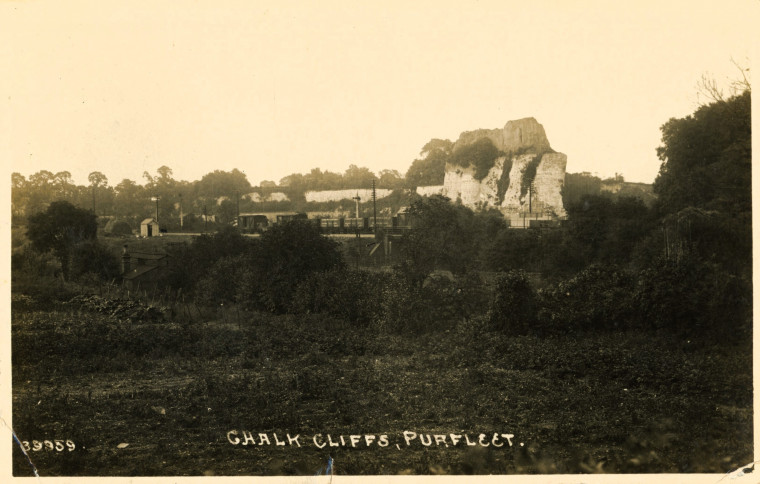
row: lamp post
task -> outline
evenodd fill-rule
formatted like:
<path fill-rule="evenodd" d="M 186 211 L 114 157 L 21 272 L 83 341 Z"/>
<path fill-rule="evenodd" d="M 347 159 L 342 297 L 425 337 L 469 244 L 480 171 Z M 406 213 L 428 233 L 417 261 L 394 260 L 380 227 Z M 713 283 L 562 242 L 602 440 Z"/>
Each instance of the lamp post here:
<path fill-rule="evenodd" d="M 351 198 L 356 201 L 356 217 L 358 220 L 359 216 L 359 203 L 361 199 L 358 194 L 354 197 Z"/>
<path fill-rule="evenodd" d="M 155 201 L 156 205 L 155 218 L 157 224 L 159 222 L 158 217 L 158 203 L 161 197 L 159 196 L 153 196 L 152 198 L 151 196 L 151 201 Z"/>

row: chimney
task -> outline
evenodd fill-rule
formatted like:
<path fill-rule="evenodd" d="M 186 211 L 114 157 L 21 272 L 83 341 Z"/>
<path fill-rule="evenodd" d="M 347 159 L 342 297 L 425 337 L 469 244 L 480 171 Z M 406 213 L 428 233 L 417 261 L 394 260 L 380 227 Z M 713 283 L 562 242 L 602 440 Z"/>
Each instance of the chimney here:
<path fill-rule="evenodd" d="M 131 269 L 130 265 L 131 261 L 131 257 L 128 251 L 126 243 L 123 247 L 121 261 L 121 271 L 122 275 L 127 274 Z"/>

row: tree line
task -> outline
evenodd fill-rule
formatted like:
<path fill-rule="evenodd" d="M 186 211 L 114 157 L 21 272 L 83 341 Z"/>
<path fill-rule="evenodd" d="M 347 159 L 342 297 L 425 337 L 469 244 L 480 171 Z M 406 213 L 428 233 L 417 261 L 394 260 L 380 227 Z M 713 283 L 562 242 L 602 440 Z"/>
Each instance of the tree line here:
<path fill-rule="evenodd" d="M 302 222 L 280 225 L 257 240 L 246 239 L 230 227 L 177 248 L 161 284 L 208 305 L 237 304 L 250 309 L 275 312 L 322 313 L 393 331 L 433 329 L 457 320 L 477 321 L 511 333 L 650 328 L 745 336 L 750 329 L 752 304 L 751 153 L 750 91 L 700 107 L 693 115 L 667 121 L 662 127 L 662 145 L 656 150 L 663 164 L 653 187 L 659 198 L 651 206 L 636 198 L 583 193 L 567 205 L 568 219 L 557 229 L 511 230 L 499 211 L 475 211 L 441 196 L 415 197 L 408 208 L 413 227 L 399 242 L 402 257 L 391 273 L 378 275 L 348 270 L 338 244 L 322 236 L 314 225 Z M 63 258 L 79 252 L 84 272 L 101 270 L 96 261 L 106 267 L 107 257 L 99 257 L 87 243 L 95 239 L 93 212 L 72 214 L 60 209 L 84 211 L 57 203 L 30 219 L 27 234 L 36 253 L 52 252 L 66 272 L 71 270 Z M 34 266 L 33 257 L 14 259 L 14 269 Z M 452 271 L 454 281 L 430 277 L 439 270 Z"/>
<path fill-rule="evenodd" d="M 262 210 L 293 209 L 292 203 L 271 202 L 265 207 L 266 203 L 257 203 L 242 197 L 255 191 L 266 194 L 274 190 L 284 192 L 292 202 L 303 201 L 305 190 L 333 190 L 349 188 L 369 188 L 374 180 L 378 188 L 398 189 L 404 186 L 404 180 L 397 170 L 381 170 L 377 176 L 367 168 L 350 165 L 346 172 L 341 174 L 315 168 L 306 174 L 292 174 L 282 178 L 278 184 L 265 180 L 257 187 L 252 186 L 245 173 L 237 169 L 229 171 L 215 170 L 192 182 L 176 180 L 170 167 L 162 166 L 153 174 L 144 171 L 142 185 L 131 179 L 124 179 L 115 185 L 111 185 L 106 175 L 98 171 L 90 173 L 88 177 L 89 185 L 78 185 L 73 182 L 70 171 L 54 172 L 43 170 L 26 177 L 16 172 L 12 173 L 12 215 L 16 221 L 43 210 L 53 201 L 66 201 L 78 207 L 90 209 L 98 216 L 108 216 L 129 220 L 133 226 L 144 218 L 158 214 L 158 219 L 173 229 L 178 229 L 180 210 L 189 229 L 198 229 L 206 215 L 212 216 L 223 225 L 235 220 L 238 209 Z M 160 197 L 157 205 L 155 197 Z"/>

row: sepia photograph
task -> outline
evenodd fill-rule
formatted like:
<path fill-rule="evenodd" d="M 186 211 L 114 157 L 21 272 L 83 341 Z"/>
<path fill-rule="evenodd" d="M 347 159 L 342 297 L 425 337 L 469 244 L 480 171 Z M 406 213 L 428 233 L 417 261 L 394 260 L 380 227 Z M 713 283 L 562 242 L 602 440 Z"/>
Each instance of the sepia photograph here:
<path fill-rule="evenodd" d="M 183 478 L 281 477 L 289 482 L 354 482 L 359 476 L 385 480 L 538 476 L 553 482 L 587 482 L 593 473 L 614 482 L 656 477 L 671 482 L 751 481 L 755 471 L 751 89 L 760 3 L 735 0 L 717 4 L 679 0 L 622 4 L 594 1 L 219 1 L 1 1 L 0 6 L 1 159 L 6 160 L 3 295 L 0 380 L 3 478 L 133 478 L 137 481 L 183 482 Z"/>

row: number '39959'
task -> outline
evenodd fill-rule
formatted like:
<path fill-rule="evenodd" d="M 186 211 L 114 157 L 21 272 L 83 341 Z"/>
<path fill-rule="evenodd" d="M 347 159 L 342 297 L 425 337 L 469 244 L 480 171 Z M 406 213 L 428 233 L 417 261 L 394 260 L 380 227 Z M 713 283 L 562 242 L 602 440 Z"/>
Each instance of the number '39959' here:
<path fill-rule="evenodd" d="M 30 441 L 22 441 L 21 443 L 25 451 L 33 451 L 35 452 L 44 450 L 47 451 L 53 451 L 62 452 L 66 450 L 70 452 L 75 450 L 76 446 L 74 442 L 70 440 L 43 440 L 45 441 L 32 440 L 30 445 Z"/>

